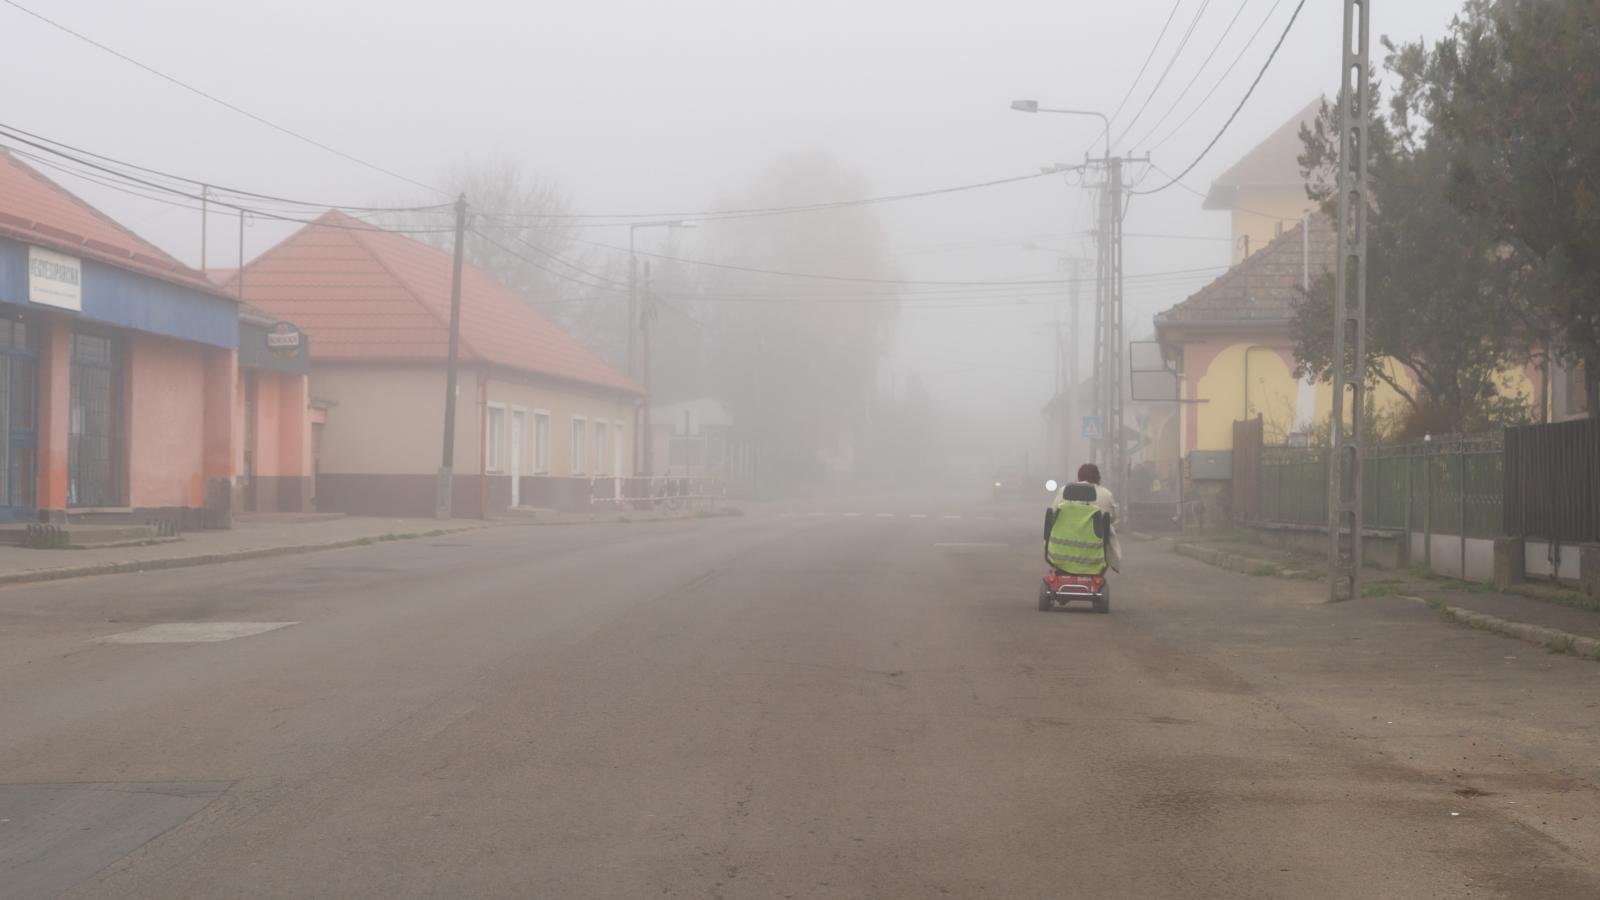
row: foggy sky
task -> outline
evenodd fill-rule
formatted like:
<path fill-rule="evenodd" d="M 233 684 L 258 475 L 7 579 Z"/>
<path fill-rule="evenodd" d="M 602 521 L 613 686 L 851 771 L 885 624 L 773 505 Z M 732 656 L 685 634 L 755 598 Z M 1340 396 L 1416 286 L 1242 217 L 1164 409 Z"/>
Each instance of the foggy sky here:
<path fill-rule="evenodd" d="M 876 194 L 912 191 L 1024 174 L 1050 162 L 1077 162 L 1098 137 L 1097 120 L 1011 112 L 1012 98 L 1110 112 L 1128 88 L 1172 6 L 1171 0 L 930 2 L 926 0 L 714 0 L 541 2 L 334 0 L 251 3 L 198 0 L 20 0 L 41 12 L 232 103 L 356 156 L 425 182 L 462 157 L 508 155 L 565 187 L 582 213 L 703 210 L 789 151 L 823 149 L 866 174 Z M 252 190 L 346 204 L 423 198 L 418 189 L 293 140 L 178 88 L 0 4 L 0 77 L 8 87 L 2 122 L 126 160 Z M 1087 192 L 1047 179 L 984 191 L 880 206 L 905 278 L 966 280 L 1058 277 L 1053 257 L 1021 250 L 1022 237 L 1092 257 L 1093 245 L 1072 235 L 1092 226 Z M 1047 399 L 1052 364 L 1047 305 L 903 313 L 893 371 L 917 370 L 938 398 L 993 432 L 996 452 L 1037 441 L 1038 407 Z M 1310 0 L 1272 69 L 1234 126 L 1184 183 L 1198 190 L 1310 100 L 1338 84 L 1341 3 Z M 1175 174 L 1212 138 L 1259 69 L 1296 1 L 1285 0 L 1217 95 L 1153 159 Z M 63 183 L 190 265 L 200 262 L 197 216 L 62 177 Z M 1177 188 L 1132 203 L 1124 230 L 1218 238 L 1229 234 L 1226 213 L 1201 211 L 1199 197 Z M 1227 265 L 1227 241 L 1128 239 L 1127 275 Z M 1239 0 L 1214 1 L 1130 141 L 1145 131 L 1190 80 L 1239 6 Z M 1438 37 L 1462 0 L 1377 0 L 1373 32 L 1401 38 Z M 1128 337 L 1145 337 L 1151 316 L 1204 284 L 1200 276 L 1183 284 L 1129 289 Z M 1185 103 L 1197 101 L 1264 17 L 1274 0 L 1246 0 L 1241 18 Z M 1120 121 L 1140 107 L 1201 0 L 1183 0 L 1168 36 Z M 218 220 L 210 231 L 210 265 L 237 264 L 237 224 Z M 247 255 L 258 253 L 288 230 L 260 222 L 247 235 Z M 1084 289 L 1083 323 L 1087 331 L 1093 288 Z"/>

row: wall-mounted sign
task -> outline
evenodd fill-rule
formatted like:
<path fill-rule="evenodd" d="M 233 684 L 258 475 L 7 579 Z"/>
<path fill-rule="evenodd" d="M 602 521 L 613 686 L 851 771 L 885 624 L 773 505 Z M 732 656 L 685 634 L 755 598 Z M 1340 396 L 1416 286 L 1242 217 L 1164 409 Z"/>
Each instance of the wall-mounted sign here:
<path fill-rule="evenodd" d="M 80 259 L 29 245 L 28 276 L 28 294 L 30 302 L 37 304 L 75 311 L 82 311 L 82 265 Z"/>
<path fill-rule="evenodd" d="M 268 351 L 280 358 L 286 359 L 295 357 L 300 353 L 303 343 L 302 332 L 294 325 L 287 322 L 279 322 L 266 331 L 265 341 Z"/>

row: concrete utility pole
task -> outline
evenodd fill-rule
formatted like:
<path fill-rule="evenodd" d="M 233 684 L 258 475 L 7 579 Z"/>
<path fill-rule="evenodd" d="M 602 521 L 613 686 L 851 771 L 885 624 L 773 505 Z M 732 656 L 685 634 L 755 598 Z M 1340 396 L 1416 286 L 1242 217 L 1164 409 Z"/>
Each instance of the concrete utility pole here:
<path fill-rule="evenodd" d="M 447 359 L 447 378 L 443 434 L 442 461 L 437 480 L 435 516 L 440 519 L 450 518 L 452 513 L 454 443 L 456 427 L 456 409 L 461 306 L 461 288 L 464 252 L 464 241 L 468 211 L 466 196 L 461 194 L 455 204 L 455 230 Z"/>
<path fill-rule="evenodd" d="M 1341 148 L 1338 164 L 1338 213 L 1334 366 L 1331 429 L 1332 454 L 1329 469 L 1330 601 L 1360 597 L 1363 557 L 1362 458 L 1365 365 L 1367 188 L 1368 182 L 1370 0 L 1344 0 L 1344 16 L 1340 102 Z M 1350 428 L 1345 430 L 1344 405 L 1350 405 Z"/>
<path fill-rule="evenodd" d="M 655 310 L 650 284 L 650 265 L 647 261 L 645 265 L 645 290 L 640 311 L 640 329 L 642 333 L 642 383 L 645 393 L 643 405 L 644 434 L 641 467 L 641 474 L 647 478 L 653 476 L 653 443 L 651 430 L 652 412 L 652 329 L 655 317 Z"/>
<path fill-rule="evenodd" d="M 1125 417 L 1123 296 L 1124 292 L 1123 251 L 1123 227 L 1125 198 L 1123 167 L 1125 163 L 1143 161 L 1135 158 L 1108 157 L 1096 162 L 1107 167 L 1107 181 L 1102 192 L 1098 240 L 1098 279 L 1095 324 L 1096 412 L 1102 425 L 1102 439 L 1095 449 L 1095 458 L 1105 478 L 1119 488 L 1126 484 L 1130 475 L 1124 428 Z"/>

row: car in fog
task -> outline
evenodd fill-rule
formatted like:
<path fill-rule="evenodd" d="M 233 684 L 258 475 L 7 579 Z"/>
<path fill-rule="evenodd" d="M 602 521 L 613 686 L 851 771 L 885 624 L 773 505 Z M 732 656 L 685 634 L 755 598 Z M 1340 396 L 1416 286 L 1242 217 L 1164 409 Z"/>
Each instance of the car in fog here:
<path fill-rule="evenodd" d="M 992 495 L 994 499 L 1016 498 L 1022 496 L 1025 490 L 1024 479 L 1024 474 L 1018 466 L 999 466 L 995 471 L 992 481 Z"/>

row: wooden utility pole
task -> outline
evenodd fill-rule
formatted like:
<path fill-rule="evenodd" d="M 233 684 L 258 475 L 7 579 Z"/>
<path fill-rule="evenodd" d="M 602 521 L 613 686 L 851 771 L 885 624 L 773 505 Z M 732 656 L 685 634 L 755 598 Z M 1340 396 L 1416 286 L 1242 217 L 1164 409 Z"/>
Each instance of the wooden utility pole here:
<path fill-rule="evenodd" d="M 447 358 L 447 378 L 443 434 L 442 459 L 436 490 L 436 518 L 443 519 L 450 518 L 452 513 L 453 471 L 461 307 L 461 290 L 464 250 L 464 241 L 468 207 L 463 193 L 455 203 L 455 229 Z"/>

